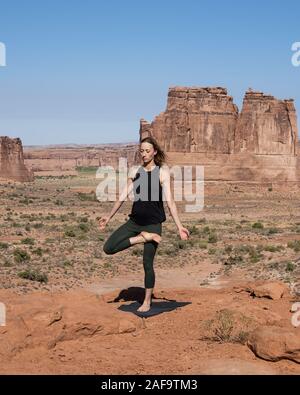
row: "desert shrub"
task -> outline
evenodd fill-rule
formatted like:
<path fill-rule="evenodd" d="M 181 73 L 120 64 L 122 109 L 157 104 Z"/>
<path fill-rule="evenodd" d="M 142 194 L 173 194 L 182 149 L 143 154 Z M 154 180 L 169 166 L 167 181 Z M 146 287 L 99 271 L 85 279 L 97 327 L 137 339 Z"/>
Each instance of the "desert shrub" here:
<path fill-rule="evenodd" d="M 205 240 L 200 240 L 198 243 L 199 248 L 204 249 L 208 248 L 207 247 L 207 241 Z"/>
<path fill-rule="evenodd" d="M 264 227 L 264 225 L 260 222 L 256 222 L 252 224 L 252 228 L 255 229 L 263 229 Z"/>
<path fill-rule="evenodd" d="M 214 233 L 213 233 L 209 235 L 208 239 L 208 243 L 217 243 L 218 239 L 216 234 Z"/>
<path fill-rule="evenodd" d="M 27 261 L 31 260 L 30 259 L 30 255 L 27 253 L 28 252 L 19 248 L 16 248 L 13 253 L 14 257 L 16 262 L 19 263 Z"/>
<path fill-rule="evenodd" d="M 24 244 L 30 245 L 34 245 L 35 241 L 33 238 L 28 237 L 26 238 L 21 240 L 21 243 Z"/>
<path fill-rule="evenodd" d="M 71 237 L 75 237 L 76 235 L 75 231 L 72 229 L 68 229 L 66 230 L 65 230 L 64 234 L 66 235 L 64 236 Z"/>
<path fill-rule="evenodd" d="M 135 256 L 142 256 L 143 254 L 143 250 L 141 249 L 136 249 L 136 248 L 132 250 L 131 254 Z"/>
<path fill-rule="evenodd" d="M 39 247 L 37 248 L 31 252 L 39 256 L 42 256 L 43 255 L 43 251 L 41 247 Z"/>
<path fill-rule="evenodd" d="M 295 241 L 288 242 L 287 247 L 292 249 L 296 252 L 299 252 L 300 250 L 300 240 L 293 240 Z"/>
<path fill-rule="evenodd" d="M 290 272 L 294 271 L 294 270 L 296 267 L 296 265 L 289 261 L 290 262 L 287 262 L 285 270 L 286 272 Z"/>
<path fill-rule="evenodd" d="M 48 282 L 48 278 L 47 274 L 43 273 L 38 272 L 40 271 L 28 269 L 24 271 L 18 273 L 18 275 L 20 278 L 27 279 L 33 281 L 37 281 L 42 283 L 46 283 Z"/>
<path fill-rule="evenodd" d="M 84 223 L 80 223 L 78 226 L 80 230 L 84 231 L 82 232 L 87 232 L 89 231 L 89 227 L 88 224 Z"/>

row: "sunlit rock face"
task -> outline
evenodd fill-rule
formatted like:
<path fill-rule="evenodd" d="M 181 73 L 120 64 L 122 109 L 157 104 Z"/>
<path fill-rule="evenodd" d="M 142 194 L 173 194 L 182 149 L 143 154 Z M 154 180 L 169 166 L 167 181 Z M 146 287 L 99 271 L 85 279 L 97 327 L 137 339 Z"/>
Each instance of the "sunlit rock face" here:
<path fill-rule="evenodd" d="M 170 164 L 185 165 L 204 165 L 205 180 L 252 181 L 262 182 L 277 181 L 297 181 L 299 177 L 299 166 L 297 152 L 297 119 L 293 99 L 279 100 L 270 95 L 266 95 L 261 92 L 255 92 L 250 89 L 245 93 L 242 109 L 240 112 L 225 88 L 219 87 L 173 87 L 169 89 L 166 110 L 155 117 L 151 123 L 141 118 L 140 127 L 140 139 L 150 135 L 156 138 L 167 154 Z"/>
<path fill-rule="evenodd" d="M 20 138 L 10 138 L 6 136 L 0 136 L 0 178 L 3 179 L 13 180 L 22 182 L 31 181 L 33 180 L 33 173 L 26 167 L 24 163 L 23 150 L 22 143 Z"/>

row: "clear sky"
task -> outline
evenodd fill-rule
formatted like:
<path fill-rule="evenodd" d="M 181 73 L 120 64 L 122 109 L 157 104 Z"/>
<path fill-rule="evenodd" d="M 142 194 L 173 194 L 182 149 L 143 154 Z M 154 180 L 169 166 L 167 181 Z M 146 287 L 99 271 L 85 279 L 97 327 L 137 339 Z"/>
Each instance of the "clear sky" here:
<path fill-rule="evenodd" d="M 0 67 L 0 134 L 21 138 L 24 144 L 100 143 L 138 141 L 139 119 L 144 118 L 151 121 L 155 115 L 165 110 L 168 88 L 175 85 L 200 86 L 225 86 L 240 109 L 245 90 L 249 87 L 271 94 L 280 99 L 294 98 L 299 119 L 300 109 L 300 67 L 294 67 L 291 62 L 293 42 L 300 41 L 300 1 L 256 0 L 249 1 L 225 0 L 150 0 L 59 0 L 44 1 L 26 0 L 0 0 L 0 41 L 6 45 L 6 67 Z"/>

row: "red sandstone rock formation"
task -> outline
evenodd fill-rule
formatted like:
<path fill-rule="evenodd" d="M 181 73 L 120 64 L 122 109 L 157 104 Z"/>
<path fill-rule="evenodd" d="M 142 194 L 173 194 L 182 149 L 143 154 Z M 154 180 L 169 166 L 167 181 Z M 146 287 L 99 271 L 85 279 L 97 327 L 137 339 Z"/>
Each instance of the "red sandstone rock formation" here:
<path fill-rule="evenodd" d="M 33 175 L 32 171 L 28 170 L 24 163 L 22 143 L 20 138 L 10 138 L 6 136 L 0 136 L 0 178 L 5 179 L 10 179 L 23 182 L 28 181 L 33 181 Z"/>
<path fill-rule="evenodd" d="M 199 88 L 175 87 L 169 89 L 167 106 L 166 111 L 157 116 L 151 125 L 144 120 L 141 121 L 141 127 L 140 132 L 142 137 L 151 134 L 162 144 L 164 149 L 168 152 L 211 152 L 230 153 L 232 149 L 232 145 L 238 112 L 238 108 L 233 102 L 232 97 L 227 95 L 227 90 L 220 87 L 212 88 L 208 87 L 204 88 Z"/>
<path fill-rule="evenodd" d="M 296 152 L 297 132 L 297 125 L 295 108 L 292 99 L 286 100 L 278 100 L 269 95 L 265 95 L 261 92 L 254 92 L 248 89 L 244 98 L 242 111 L 239 117 L 236 125 L 234 142 L 235 146 L 235 152 L 246 152 L 258 154 L 290 155 L 294 156 Z"/>
<path fill-rule="evenodd" d="M 250 90 L 246 92 L 241 113 L 239 112 L 231 97 L 224 88 L 171 87 L 169 91 L 166 111 L 161 113 L 150 123 L 142 119 L 140 125 L 140 138 L 150 135 L 157 139 L 167 154 L 170 165 L 204 165 L 205 180 L 275 182 L 298 181 L 300 165 L 297 160 L 297 124 L 295 107 L 292 99 L 286 100 L 278 100 L 271 96 Z"/>

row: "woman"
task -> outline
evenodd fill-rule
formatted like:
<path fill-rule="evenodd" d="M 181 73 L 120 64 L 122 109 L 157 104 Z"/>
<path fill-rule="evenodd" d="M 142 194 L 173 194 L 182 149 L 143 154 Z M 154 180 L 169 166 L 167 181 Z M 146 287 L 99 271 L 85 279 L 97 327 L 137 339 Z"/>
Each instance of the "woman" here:
<path fill-rule="evenodd" d="M 158 244 L 161 240 L 162 228 L 162 224 L 166 219 L 162 196 L 163 193 L 171 214 L 177 226 L 180 238 L 186 241 L 190 235 L 188 229 L 184 228 L 181 223 L 178 216 L 176 205 L 173 199 L 170 188 L 170 174 L 169 169 L 165 164 L 165 154 L 153 137 L 146 137 L 140 143 L 139 152 L 143 160 L 143 164 L 129 175 L 127 183 L 119 198 L 114 205 L 109 215 L 101 217 L 99 221 L 99 226 L 102 231 L 109 221 L 119 209 L 124 201 L 133 189 L 135 199 L 128 221 L 114 231 L 104 244 L 103 249 L 106 254 L 114 254 L 131 246 L 140 243 L 144 243 L 143 259 L 143 263 L 145 274 L 144 285 L 145 283 L 145 296 L 143 304 L 136 310 L 140 312 L 145 312 L 150 309 L 152 293 L 155 282 L 155 275 L 153 267 L 153 263 Z M 137 198 L 138 194 L 147 195 L 146 199 Z M 156 193 L 156 199 L 152 198 Z"/>

